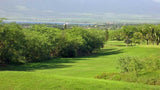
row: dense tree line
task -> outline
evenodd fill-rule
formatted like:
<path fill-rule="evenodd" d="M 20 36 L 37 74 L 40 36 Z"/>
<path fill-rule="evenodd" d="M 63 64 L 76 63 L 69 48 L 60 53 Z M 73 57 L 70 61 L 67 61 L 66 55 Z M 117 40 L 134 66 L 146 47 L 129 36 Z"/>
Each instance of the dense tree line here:
<path fill-rule="evenodd" d="M 151 44 L 156 45 L 154 44 L 159 45 L 160 41 L 160 25 L 155 25 L 143 24 L 145 25 L 130 26 L 132 25 L 127 26 L 123 26 L 122 29 L 117 30 L 113 31 L 110 32 L 110 39 L 113 40 L 117 40 L 121 41 L 124 40 L 124 41 L 128 47 L 129 44 L 133 45 L 132 44 L 132 43 L 136 44 L 140 44 L 144 42 L 148 45 Z"/>
<path fill-rule="evenodd" d="M 54 57 L 73 57 L 87 55 L 92 53 L 93 51 L 98 50 L 103 47 L 104 44 L 108 33 L 104 30 L 88 29 L 84 29 L 77 27 L 75 27 L 71 29 L 67 29 L 63 30 L 55 28 L 44 26 L 46 25 L 33 25 L 29 27 L 31 28 L 24 28 L 19 25 L 14 23 L 6 24 L 5 24 L 1 22 L 0 25 L 0 63 L 3 64 L 19 64 L 29 62 L 35 62 L 45 60 L 47 60 Z"/>

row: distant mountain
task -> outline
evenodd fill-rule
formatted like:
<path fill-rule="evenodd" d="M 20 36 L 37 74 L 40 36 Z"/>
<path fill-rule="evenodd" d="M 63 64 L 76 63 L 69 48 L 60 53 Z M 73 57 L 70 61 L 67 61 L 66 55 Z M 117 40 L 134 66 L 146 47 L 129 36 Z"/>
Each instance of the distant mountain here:
<path fill-rule="evenodd" d="M 66 22 L 91 22 L 95 23 L 104 22 L 135 22 L 142 22 L 140 23 L 146 22 L 151 23 L 160 21 L 160 0 L 44 0 L 2 0 L 4 1 L 0 1 L 0 17 L 6 17 L 10 20 L 14 20 L 13 21 L 17 20 L 32 21 L 37 21 Z"/>

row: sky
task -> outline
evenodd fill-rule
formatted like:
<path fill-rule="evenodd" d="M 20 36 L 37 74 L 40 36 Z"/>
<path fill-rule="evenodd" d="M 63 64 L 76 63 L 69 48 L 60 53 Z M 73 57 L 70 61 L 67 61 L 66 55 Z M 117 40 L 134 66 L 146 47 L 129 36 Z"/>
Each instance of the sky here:
<path fill-rule="evenodd" d="M 62 16 L 64 17 L 68 15 L 68 17 L 71 17 L 72 15 L 79 14 L 79 15 L 84 14 L 88 15 L 93 14 L 102 14 L 106 13 L 123 14 L 150 15 L 159 15 L 160 13 L 160 0 L 0 0 L 0 17 L 6 17 L 10 16 L 17 17 L 22 17 L 29 16 L 27 17 L 35 16 L 33 17 L 46 16 L 51 16 L 55 17 Z"/>

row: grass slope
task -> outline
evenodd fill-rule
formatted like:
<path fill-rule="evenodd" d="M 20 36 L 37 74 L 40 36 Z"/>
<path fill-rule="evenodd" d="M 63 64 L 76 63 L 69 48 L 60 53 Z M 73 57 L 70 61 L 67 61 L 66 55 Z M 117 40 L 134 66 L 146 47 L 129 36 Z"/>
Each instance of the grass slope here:
<path fill-rule="evenodd" d="M 43 89 L 66 90 L 76 90 L 74 89 L 83 90 L 102 90 L 111 89 L 116 90 L 114 89 L 122 90 L 126 89 L 133 90 L 137 89 L 138 90 L 144 90 L 148 89 L 159 90 L 160 86 L 150 86 L 148 85 L 131 83 L 114 81 L 100 80 L 93 78 L 98 74 L 99 74 L 103 72 L 121 72 L 118 68 L 117 59 L 119 56 L 126 55 L 132 55 L 136 56 L 143 57 L 150 55 L 158 55 L 160 51 L 160 48 L 136 47 L 125 47 L 125 45 L 121 42 L 108 42 L 106 48 L 105 48 L 100 52 L 98 54 L 86 57 L 72 58 L 58 58 L 53 60 L 42 62 L 36 63 L 32 63 L 24 65 L 18 66 L 0 67 L 0 90 L 13 90 L 11 89 L 18 90 L 36 90 Z"/>
<path fill-rule="evenodd" d="M 160 87 L 149 86 L 141 84 L 136 84 L 123 82 L 111 81 L 102 80 L 92 79 L 82 78 L 76 77 L 78 78 L 72 77 L 59 76 L 53 75 L 41 74 L 37 73 L 15 72 L 5 72 L 1 74 L 1 76 L 0 80 L 2 81 L 0 84 L 0 89 L 3 90 L 13 90 L 11 89 L 18 90 L 38 90 L 42 89 L 44 90 L 48 89 L 55 90 L 76 90 L 74 89 L 83 90 L 105 90 L 110 89 L 115 90 L 119 89 L 118 90 L 122 89 L 122 90 L 126 89 L 133 90 L 138 89 L 136 90 L 149 89 L 156 89 L 158 90 Z M 18 78 L 17 76 L 18 74 Z M 6 77 L 7 75 L 7 79 Z"/>

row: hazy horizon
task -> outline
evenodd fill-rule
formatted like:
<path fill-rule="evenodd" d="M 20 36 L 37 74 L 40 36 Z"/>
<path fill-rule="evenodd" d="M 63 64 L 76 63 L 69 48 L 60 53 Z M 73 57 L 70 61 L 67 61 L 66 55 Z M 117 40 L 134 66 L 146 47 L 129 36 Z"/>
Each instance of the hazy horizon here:
<path fill-rule="evenodd" d="M 36 0 L 1 0 L 0 3 L 0 17 L 6 17 L 10 19 L 11 20 L 32 20 L 30 21 L 39 20 L 45 20 L 58 22 L 56 21 L 66 22 L 64 21 L 73 22 L 116 22 L 121 21 L 125 22 L 126 20 L 136 22 L 137 20 L 141 20 L 145 22 L 150 20 L 158 22 L 160 19 L 160 15 L 159 17 L 160 11 L 160 0 L 110 0 L 62 0 Z"/>

